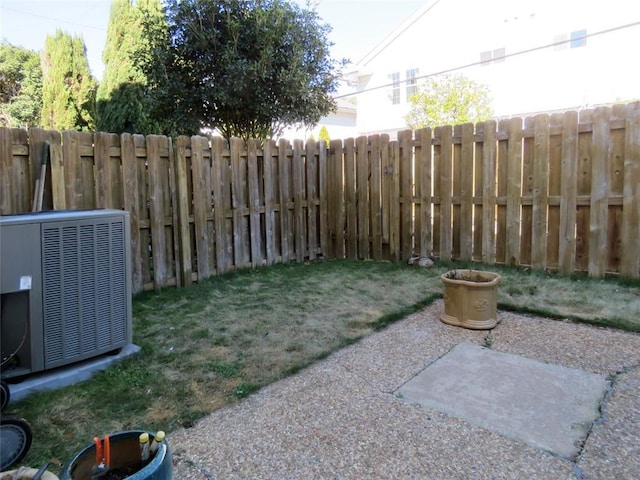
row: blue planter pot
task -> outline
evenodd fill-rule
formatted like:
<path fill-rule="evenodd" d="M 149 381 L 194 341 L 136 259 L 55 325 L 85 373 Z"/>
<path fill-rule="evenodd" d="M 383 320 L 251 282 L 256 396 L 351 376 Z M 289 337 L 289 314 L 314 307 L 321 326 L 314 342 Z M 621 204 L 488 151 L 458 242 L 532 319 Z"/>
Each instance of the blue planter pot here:
<path fill-rule="evenodd" d="M 166 438 L 161 442 L 155 454 L 147 464 L 142 467 L 140 459 L 139 436 L 146 431 L 138 430 L 117 432 L 110 435 L 111 455 L 110 470 L 141 466 L 138 470 L 126 477 L 127 480 L 172 480 L 172 460 L 170 448 Z M 95 445 L 91 444 L 75 455 L 72 460 L 65 465 L 60 475 L 60 480 L 91 480 L 91 470 L 95 463 Z M 154 433 L 148 432 L 151 440 Z"/>

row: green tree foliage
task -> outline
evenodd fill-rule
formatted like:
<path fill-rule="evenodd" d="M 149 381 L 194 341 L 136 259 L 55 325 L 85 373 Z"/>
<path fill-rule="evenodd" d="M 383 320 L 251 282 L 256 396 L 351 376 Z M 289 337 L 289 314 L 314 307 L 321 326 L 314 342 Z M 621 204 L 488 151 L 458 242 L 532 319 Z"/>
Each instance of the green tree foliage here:
<path fill-rule="evenodd" d="M 488 87 L 462 75 L 440 75 L 442 76 L 428 78 L 426 83 L 420 88 L 419 92 L 411 96 L 409 100 L 411 105 L 410 110 L 405 119 L 409 127 L 413 129 L 446 125 L 455 125 L 470 122 L 478 122 L 490 119 L 492 114 L 490 94 Z"/>
<path fill-rule="evenodd" d="M 38 53 L 19 47 L 4 43 L 0 45 L 0 126 L 26 127 L 39 125 L 42 105 L 42 72 Z"/>
<path fill-rule="evenodd" d="M 146 36 L 155 40 L 154 49 L 147 60 L 145 70 L 153 81 L 150 89 L 154 98 L 154 116 L 158 119 L 170 119 L 171 124 L 165 126 L 166 134 L 193 133 L 204 127 L 217 129 L 226 137 L 256 138 L 265 139 L 278 135 L 288 125 L 311 126 L 336 107 L 330 95 L 337 88 L 339 63 L 330 59 L 328 36 L 329 26 L 320 23 L 317 13 L 287 0 L 167 0 L 168 33 L 158 30 Z"/>
<path fill-rule="evenodd" d="M 91 130 L 95 129 L 94 115 L 96 83 L 89 70 L 85 46 L 81 37 L 70 35 L 58 30 L 54 36 L 47 36 L 42 62 L 43 80 L 43 96 L 42 125 L 46 128 L 61 130 Z"/>
<path fill-rule="evenodd" d="M 104 77 L 97 90 L 96 107 L 96 121 L 98 130 L 119 133 L 125 132 L 138 133 L 156 133 L 159 127 L 150 119 L 149 113 L 150 107 L 145 92 L 147 82 L 146 77 L 139 66 L 139 59 L 148 54 L 149 46 L 143 31 L 143 20 L 148 23 L 155 22 L 166 25 L 166 21 L 159 0 L 138 0 L 134 5 L 133 0 L 113 0 L 110 13 L 107 40 L 103 54 L 105 69 Z"/>
<path fill-rule="evenodd" d="M 330 145 L 330 138 L 328 130 L 326 126 L 322 125 L 319 131 L 319 139 L 325 141 L 325 142 L 328 148 Z"/>

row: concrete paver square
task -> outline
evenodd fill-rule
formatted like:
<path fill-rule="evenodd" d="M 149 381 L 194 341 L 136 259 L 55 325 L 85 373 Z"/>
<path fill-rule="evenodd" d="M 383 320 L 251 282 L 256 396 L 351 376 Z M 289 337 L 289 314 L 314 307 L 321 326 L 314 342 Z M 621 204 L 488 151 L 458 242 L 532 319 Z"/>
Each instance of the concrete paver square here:
<path fill-rule="evenodd" d="M 496 351 L 468 343 L 461 343 L 429 366 L 397 390 L 398 395 L 410 402 L 440 411 L 537 448 L 545 450 L 572 461 L 578 455 L 592 424 L 600 415 L 599 407 L 610 385 L 606 377 L 559 365 L 549 364 L 516 355 Z"/>

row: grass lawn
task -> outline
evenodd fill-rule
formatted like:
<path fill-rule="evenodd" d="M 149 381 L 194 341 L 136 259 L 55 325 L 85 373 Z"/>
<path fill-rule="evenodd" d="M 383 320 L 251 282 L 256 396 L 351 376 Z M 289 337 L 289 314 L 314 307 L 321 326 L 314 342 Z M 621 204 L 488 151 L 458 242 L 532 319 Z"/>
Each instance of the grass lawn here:
<path fill-rule="evenodd" d="M 134 343 L 142 347 L 142 352 L 80 384 L 55 391 L 35 394 L 20 402 L 11 402 L 7 411 L 27 419 L 33 428 L 34 442 L 24 463 L 36 468 L 44 461 L 55 457 L 64 463 L 95 436 L 120 430 L 135 428 L 170 431 L 189 426 L 204 415 L 246 396 L 263 386 L 296 372 L 313 362 L 426 305 L 443 294 L 439 274 L 451 268 L 465 268 L 460 264 L 438 264 L 431 270 L 409 266 L 404 263 L 333 261 L 308 264 L 279 265 L 255 270 L 243 270 L 215 277 L 185 289 L 171 288 L 139 295 L 133 299 Z M 474 268 L 495 270 L 504 277 L 499 290 L 499 307 L 626 329 L 640 332 L 640 283 L 559 276 L 543 272 L 535 272 L 474 264 Z"/>

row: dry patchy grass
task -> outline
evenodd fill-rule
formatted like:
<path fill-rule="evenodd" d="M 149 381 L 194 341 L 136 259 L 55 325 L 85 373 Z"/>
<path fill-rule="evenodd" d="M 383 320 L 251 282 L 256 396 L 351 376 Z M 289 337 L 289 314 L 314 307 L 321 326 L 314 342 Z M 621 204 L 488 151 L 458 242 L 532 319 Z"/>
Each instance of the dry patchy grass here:
<path fill-rule="evenodd" d="M 142 352 L 97 375 L 88 381 L 56 391 L 35 394 L 23 401 L 10 405 L 10 409 L 30 421 L 34 432 L 34 444 L 25 462 L 35 466 L 52 457 L 66 461 L 95 435 L 131 428 L 163 429 L 169 431 L 191 424 L 197 419 L 301 368 L 429 303 L 442 293 L 439 275 L 448 269 L 465 265 L 443 264 L 428 270 L 399 263 L 335 261 L 305 265 L 282 265 L 221 275 L 185 289 L 170 289 L 139 295 L 134 300 L 134 342 L 142 347 Z M 498 294 L 500 307 L 617 326 L 640 331 L 640 290 L 637 284 L 625 284 L 611 280 L 568 279 L 549 274 L 492 267 L 504 276 Z"/>

